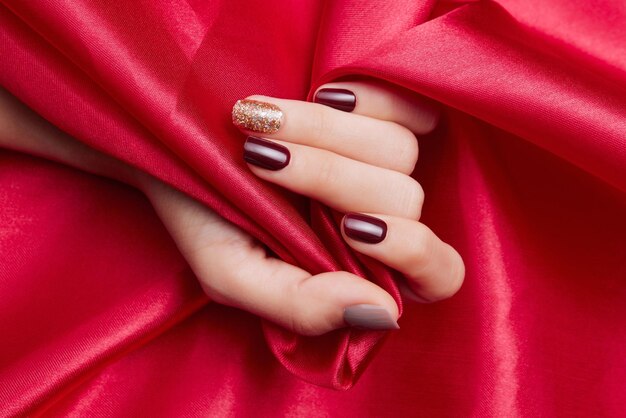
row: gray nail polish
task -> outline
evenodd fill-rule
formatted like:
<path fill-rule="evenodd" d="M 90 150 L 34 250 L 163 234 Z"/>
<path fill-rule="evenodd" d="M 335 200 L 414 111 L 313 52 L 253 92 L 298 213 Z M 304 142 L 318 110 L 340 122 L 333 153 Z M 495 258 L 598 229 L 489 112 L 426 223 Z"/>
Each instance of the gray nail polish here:
<path fill-rule="evenodd" d="M 347 307 L 344 310 L 344 321 L 352 326 L 376 330 L 381 330 L 400 329 L 397 323 L 393 318 L 389 311 L 380 306 L 368 304 L 360 304 Z"/>

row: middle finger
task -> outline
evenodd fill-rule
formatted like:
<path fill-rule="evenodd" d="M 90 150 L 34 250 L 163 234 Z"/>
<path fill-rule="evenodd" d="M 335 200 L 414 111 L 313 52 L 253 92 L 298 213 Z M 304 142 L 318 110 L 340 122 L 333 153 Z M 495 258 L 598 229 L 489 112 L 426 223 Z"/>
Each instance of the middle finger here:
<path fill-rule="evenodd" d="M 249 164 L 251 170 L 259 177 L 319 201 L 342 212 L 372 212 L 412 219 L 419 219 L 424 198 L 423 190 L 417 181 L 406 175 L 393 170 L 375 166 L 348 158 L 323 149 L 276 140 L 270 141 L 260 137 L 249 136 L 244 145 L 244 158 Z"/>

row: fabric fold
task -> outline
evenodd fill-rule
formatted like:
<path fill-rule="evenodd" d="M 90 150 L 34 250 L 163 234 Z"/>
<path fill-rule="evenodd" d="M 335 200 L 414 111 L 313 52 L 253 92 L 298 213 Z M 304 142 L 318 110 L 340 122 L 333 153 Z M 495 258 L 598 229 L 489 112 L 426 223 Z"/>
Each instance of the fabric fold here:
<path fill-rule="evenodd" d="M 283 368 L 309 383 L 343 390 L 365 380 L 342 399 L 254 362 L 253 349 L 237 348 L 242 370 L 251 371 L 258 396 L 248 393 L 245 380 L 221 387 L 253 400 L 261 399 L 266 371 L 273 395 L 285 391 L 333 414 L 363 404 L 380 413 L 414 413 L 413 387 L 420 394 L 421 406 L 432 415 L 483 416 L 555 415 L 563 411 L 593 413 L 596 403 L 607 416 L 626 411 L 623 398 L 625 270 L 626 112 L 623 8 L 615 1 L 538 1 L 378 1 L 175 2 L 3 1 L 0 7 L 0 84 L 36 112 L 72 137 L 150 174 L 197 199 L 259 240 L 282 259 L 314 272 L 348 270 L 384 287 L 409 314 L 402 317 L 400 335 L 345 329 L 314 338 L 298 336 L 267 322 L 261 325 L 268 350 Z M 374 77 L 409 89 L 444 104 L 444 121 L 434 133 L 420 138 L 420 161 L 413 175 L 427 190 L 423 221 L 461 252 L 467 264 L 466 285 L 454 299 L 434 306 L 403 307 L 396 272 L 347 248 L 338 229 L 340 215 L 324 206 L 259 180 L 249 172 L 241 157 L 242 135 L 229 121 L 234 101 L 255 93 L 309 101 L 317 87 L 328 81 Z M 212 348 L 193 345 L 195 336 L 221 344 L 215 352 L 228 353 L 229 341 L 258 347 L 260 335 L 243 336 L 216 326 L 216 340 L 206 337 L 198 323 L 179 317 L 207 303 L 183 273 L 184 263 L 163 232 L 163 248 L 151 240 L 152 218 L 125 242 L 165 256 L 161 274 L 144 261 L 126 271 L 128 256 L 108 261 L 138 286 L 148 286 L 144 274 L 156 275 L 163 290 L 141 293 L 135 304 L 123 295 L 133 287 L 126 283 L 105 291 L 100 316 L 79 305 L 70 309 L 85 320 L 67 323 L 75 328 L 47 345 L 35 338 L 5 349 L 3 375 L 17 383 L 0 388 L 0 399 L 18 398 L 17 412 L 55 410 L 61 416 L 83 400 L 98 399 L 100 386 L 109 389 L 135 364 L 145 383 L 151 380 L 152 359 L 185 357 L 180 348 L 194 347 L 193 357 L 205 377 L 225 363 L 204 361 Z M 98 290 L 99 243 L 93 241 L 81 262 L 95 268 L 71 273 L 52 263 L 49 276 L 71 289 L 85 273 L 93 276 L 87 287 Z M 62 216 L 60 212 L 39 211 L 9 194 L 11 184 L 39 187 L 38 179 L 19 174 L 18 166 L 6 165 L 6 208 L 14 207 L 45 223 L 45 217 Z M 209 387 L 187 364 L 178 381 L 191 391 L 172 389 L 175 383 L 163 382 L 163 397 L 194 404 Z M 85 237 L 50 231 L 36 244 L 66 261 L 59 245 L 78 251 Z M 75 214 L 91 213 L 87 203 L 97 198 L 85 183 L 63 202 L 75 201 Z M 37 284 L 16 258 L 7 258 L 3 281 L 17 288 L 15 271 Z M 177 336 L 181 345 L 156 335 L 149 341 L 140 338 L 164 331 L 175 317 L 186 323 Z M 27 251 L 31 243 L 7 227 L 0 235 L 0 242 Z M 15 298 L 0 310 L 1 315 L 28 311 L 27 297 Z M 123 192 L 110 192 L 129 205 L 129 217 L 140 220 L 143 208 Z M 232 403 L 227 406 L 198 407 L 199 413 L 232 413 Z M 136 340 L 143 343 L 133 356 L 122 354 Z M 98 370 L 106 370 L 111 381 L 92 381 Z M 19 340 L 19 327 L 6 326 L 6 333 Z M 376 379 L 397 390 L 381 394 Z M 123 213 L 106 219 L 122 228 Z M 24 315 L 23 324 L 37 323 L 37 315 Z M 126 400 L 114 390 L 104 391 L 123 404 Z M 6 160 L 38 168 L 9 154 Z M 39 376 L 49 384 L 32 388 Z M 84 225 L 93 218 L 79 218 L 73 225 Z M 95 236 L 107 238 L 101 224 Z M 60 308 L 45 300 L 51 313 Z M 284 404 L 281 412 L 297 414 Z M 50 169 L 60 181 L 66 176 Z M 105 253 L 116 245 L 107 241 Z"/>

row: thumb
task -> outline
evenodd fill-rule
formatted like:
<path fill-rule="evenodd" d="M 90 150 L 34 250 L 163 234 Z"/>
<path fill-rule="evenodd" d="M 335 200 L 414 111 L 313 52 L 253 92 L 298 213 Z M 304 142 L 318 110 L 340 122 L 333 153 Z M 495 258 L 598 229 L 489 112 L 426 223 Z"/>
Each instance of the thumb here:
<path fill-rule="evenodd" d="M 392 297 L 380 287 L 351 273 L 340 271 L 312 275 L 302 269 L 267 255 L 264 249 L 248 234 L 228 222 L 200 203 L 160 182 L 155 180 L 144 188 L 154 207 L 196 275 L 205 291 L 214 301 L 246 310 L 302 335 L 319 335 L 335 329 L 349 325 L 372 329 L 397 329 L 398 308 Z"/>

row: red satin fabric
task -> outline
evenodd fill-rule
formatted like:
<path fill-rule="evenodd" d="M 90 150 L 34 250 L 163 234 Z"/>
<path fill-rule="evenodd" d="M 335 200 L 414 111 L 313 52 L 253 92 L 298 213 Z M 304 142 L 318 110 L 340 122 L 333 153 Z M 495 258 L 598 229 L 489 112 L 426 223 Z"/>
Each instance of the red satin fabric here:
<path fill-rule="evenodd" d="M 434 305 L 406 305 L 397 331 L 382 344 L 382 334 L 345 329 L 317 338 L 301 338 L 241 312 L 209 303 L 144 197 L 125 186 L 52 163 L 6 151 L 0 153 L 0 281 L 3 296 L 0 300 L 0 401 L 3 415 L 242 416 L 623 416 L 626 412 L 626 112 L 626 8 L 618 1 L 563 0 L 514 2 L 348 1 L 197 2 L 193 1 L 109 2 L 30 2 L 5 0 L 0 8 L 0 84 L 33 109 L 78 140 L 143 169 L 200 200 L 268 245 L 279 256 L 314 273 L 344 268 L 383 285 L 400 302 L 391 271 L 346 249 L 332 211 L 252 177 L 241 159 L 242 136 L 230 123 L 230 108 L 237 99 L 256 93 L 305 100 L 319 84 L 344 77 L 374 76 L 406 87 L 446 104 L 444 121 L 435 133 L 420 139 L 420 159 L 415 175 L 427 192 L 423 221 L 465 257 L 467 280 L 459 295 Z M 348 389 L 339 393 L 316 385 Z"/>

